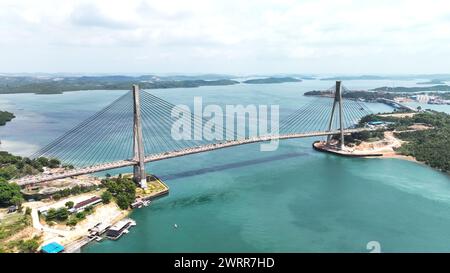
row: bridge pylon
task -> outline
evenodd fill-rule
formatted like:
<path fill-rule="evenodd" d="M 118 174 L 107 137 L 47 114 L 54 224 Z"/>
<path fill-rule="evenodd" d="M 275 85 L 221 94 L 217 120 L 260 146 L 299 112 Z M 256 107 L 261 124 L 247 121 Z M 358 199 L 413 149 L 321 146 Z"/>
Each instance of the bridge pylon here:
<path fill-rule="evenodd" d="M 145 170 L 144 153 L 143 139 L 141 119 L 140 98 L 140 90 L 138 85 L 133 85 L 132 88 L 134 107 L 134 115 L 133 138 L 133 145 L 134 155 L 133 159 L 136 163 L 133 168 L 134 168 L 133 175 L 134 173 L 134 178 L 135 182 L 139 183 L 142 188 L 147 188 L 146 174 Z"/>
<path fill-rule="evenodd" d="M 343 113 L 342 94 L 341 81 L 336 81 L 335 90 L 334 102 L 333 103 L 331 115 L 328 128 L 328 131 L 331 131 L 333 123 L 334 115 L 336 109 L 336 105 L 338 105 L 339 117 L 340 137 L 339 144 L 338 148 L 342 150 L 344 147 L 344 118 Z M 331 138 L 332 140 L 332 135 L 328 135 L 327 140 L 327 144 L 330 144 Z"/>

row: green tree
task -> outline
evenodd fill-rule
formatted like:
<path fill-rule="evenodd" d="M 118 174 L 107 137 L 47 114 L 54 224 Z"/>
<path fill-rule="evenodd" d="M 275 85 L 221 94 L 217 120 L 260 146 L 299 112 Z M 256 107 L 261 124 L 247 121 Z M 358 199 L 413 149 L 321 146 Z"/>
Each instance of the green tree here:
<path fill-rule="evenodd" d="M 79 212 L 75 214 L 75 218 L 79 219 L 77 220 L 82 220 L 86 218 L 86 213 L 84 212 Z"/>
<path fill-rule="evenodd" d="M 69 209 L 73 208 L 74 206 L 74 202 L 73 201 L 69 201 L 65 203 L 65 206 Z"/>
<path fill-rule="evenodd" d="M 119 194 L 118 194 L 116 198 L 117 202 L 117 204 L 121 209 L 125 210 L 129 208 L 131 204 L 129 200 L 126 195 L 127 194 L 121 193 Z"/>
<path fill-rule="evenodd" d="M 31 175 L 36 173 L 35 169 L 30 165 L 26 164 L 22 169 L 22 173 L 25 175 Z"/>
<path fill-rule="evenodd" d="M 0 178 L 4 178 L 5 180 L 9 180 L 14 178 L 14 177 L 18 176 L 18 171 L 15 165 L 8 165 L 4 167 L 1 167 L 0 170 Z"/>
<path fill-rule="evenodd" d="M 42 166 L 49 166 L 49 160 L 47 158 L 43 157 L 40 157 L 35 160 Z"/>
<path fill-rule="evenodd" d="M 105 191 L 101 196 L 102 200 L 104 204 L 109 204 L 112 198 L 112 194 L 108 191 Z"/>
<path fill-rule="evenodd" d="M 87 206 L 84 210 L 85 213 L 90 214 L 93 212 L 93 206 L 91 205 L 89 206 Z"/>
<path fill-rule="evenodd" d="M 47 222 L 52 221 L 56 219 L 56 209 L 52 208 L 51 208 L 47 211 L 45 218 Z"/>
<path fill-rule="evenodd" d="M 4 179 L 0 178 L 0 207 L 5 207 L 11 205 L 18 205 L 22 203 L 23 199 L 22 195 L 20 191 L 20 186 L 14 183 L 9 183 L 4 180 Z"/>
<path fill-rule="evenodd" d="M 68 219 L 69 213 L 67 209 L 67 208 L 63 207 L 65 208 L 61 208 L 56 211 L 56 219 L 60 221 L 64 221 Z"/>
<path fill-rule="evenodd" d="M 69 215 L 68 209 L 64 207 L 62 208 L 56 209 L 52 208 L 47 211 L 46 220 L 47 222 L 55 220 L 60 221 L 64 221 L 68 219 Z"/>
<path fill-rule="evenodd" d="M 133 201 L 134 202 L 135 198 L 136 184 L 129 178 L 125 178 L 121 176 L 117 178 L 105 179 L 102 183 L 107 189 L 107 191 L 111 193 L 115 198 L 117 203 L 121 209 L 128 209 Z"/>
<path fill-rule="evenodd" d="M 43 171 L 43 167 L 42 165 L 38 160 L 34 159 L 35 160 L 31 160 L 31 164 L 30 165 L 35 169 L 39 170 L 41 172 Z"/>
<path fill-rule="evenodd" d="M 76 226 L 78 222 L 77 218 L 73 217 L 72 217 L 67 221 L 66 225 L 71 226 Z"/>
<path fill-rule="evenodd" d="M 39 237 L 34 237 L 33 239 L 22 241 L 19 242 L 18 246 L 19 252 L 24 253 L 32 253 L 36 252 L 39 246 Z"/>
<path fill-rule="evenodd" d="M 51 168 L 55 168 L 59 167 L 61 163 L 58 159 L 53 158 L 49 160 L 49 165 L 47 165 Z"/>
<path fill-rule="evenodd" d="M 15 163 L 16 168 L 18 169 L 22 169 L 26 166 L 24 162 L 23 161 L 19 161 Z"/>
<path fill-rule="evenodd" d="M 54 200 L 58 200 L 61 199 L 61 193 L 58 192 L 58 193 L 53 194 L 52 197 Z"/>

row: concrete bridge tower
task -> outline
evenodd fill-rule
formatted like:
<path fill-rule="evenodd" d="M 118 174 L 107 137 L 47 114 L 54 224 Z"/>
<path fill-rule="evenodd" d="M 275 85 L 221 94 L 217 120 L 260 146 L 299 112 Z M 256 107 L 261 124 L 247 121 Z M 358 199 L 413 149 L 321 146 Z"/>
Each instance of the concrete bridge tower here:
<path fill-rule="evenodd" d="M 133 139 L 133 143 L 134 155 L 133 159 L 136 163 L 134 166 L 134 180 L 139 183 L 142 188 L 146 189 L 147 185 L 145 168 L 144 159 L 144 151 L 142 130 L 140 104 L 140 91 L 138 85 L 133 85 L 132 87 L 134 107 L 134 116 Z"/>
<path fill-rule="evenodd" d="M 339 149 L 343 150 L 344 146 L 344 118 L 343 113 L 342 96 L 341 81 L 336 81 L 335 89 L 335 93 L 333 105 L 331 115 L 330 121 L 329 122 L 328 131 L 331 131 L 332 129 L 333 120 L 336 107 L 336 104 L 338 104 L 340 133 L 340 138 Z M 327 144 L 329 144 L 332 137 L 331 135 L 328 135 L 327 140 Z"/>

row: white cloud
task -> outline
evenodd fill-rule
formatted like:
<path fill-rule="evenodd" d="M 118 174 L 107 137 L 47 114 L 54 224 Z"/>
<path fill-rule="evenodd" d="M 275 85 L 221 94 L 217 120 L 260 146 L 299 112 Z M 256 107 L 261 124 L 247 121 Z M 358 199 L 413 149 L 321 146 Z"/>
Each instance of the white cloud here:
<path fill-rule="evenodd" d="M 0 71 L 9 72 L 31 71 L 124 72 L 224 72 L 231 73 L 290 72 L 381 73 L 440 72 L 450 60 L 450 18 L 447 1 L 436 0 L 424 1 L 413 0 L 405 1 L 333 1 L 329 0 L 309 1 L 279 0 L 219 1 L 196 0 L 188 1 L 176 0 L 81 1 L 33 0 L 3 0 L 0 4 L 0 47 L 1 53 Z"/>

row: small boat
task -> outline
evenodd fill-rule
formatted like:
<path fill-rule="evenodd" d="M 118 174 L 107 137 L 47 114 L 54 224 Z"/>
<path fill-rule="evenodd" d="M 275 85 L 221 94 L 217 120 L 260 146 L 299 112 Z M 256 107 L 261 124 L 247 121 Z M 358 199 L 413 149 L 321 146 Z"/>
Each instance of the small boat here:
<path fill-rule="evenodd" d="M 178 228 L 178 225 L 176 224 L 174 224 L 174 228 Z"/>
<path fill-rule="evenodd" d="M 104 239 L 103 238 L 98 236 L 94 239 L 98 242 L 100 242 Z"/>

